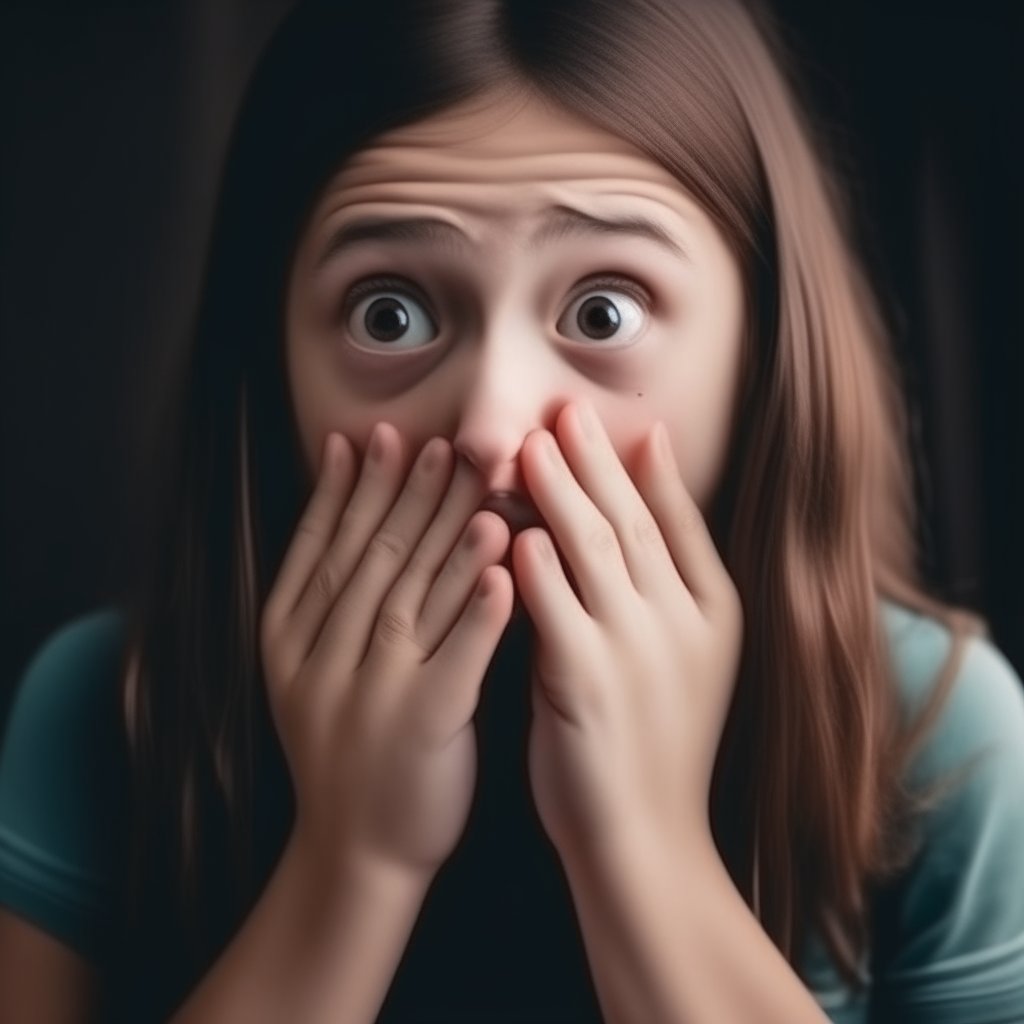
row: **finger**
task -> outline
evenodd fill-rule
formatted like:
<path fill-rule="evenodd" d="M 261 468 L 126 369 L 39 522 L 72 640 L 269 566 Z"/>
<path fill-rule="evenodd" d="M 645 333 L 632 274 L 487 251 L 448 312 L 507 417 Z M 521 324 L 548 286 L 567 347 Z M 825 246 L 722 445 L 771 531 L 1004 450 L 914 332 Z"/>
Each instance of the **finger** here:
<path fill-rule="evenodd" d="M 565 460 L 553 435 L 543 429 L 531 433 L 523 444 L 521 459 L 523 476 L 537 509 L 550 529 L 554 541 L 563 555 L 579 588 L 584 607 L 594 616 L 601 618 L 614 613 L 617 597 L 624 587 L 633 587 L 614 528 L 582 489 Z"/>
<path fill-rule="evenodd" d="M 417 628 L 417 633 L 425 649 L 432 652 L 437 649 L 461 613 L 486 568 L 500 561 L 508 547 L 510 532 L 504 520 L 492 511 L 482 511 L 473 515 L 455 546 L 439 571 L 424 601 Z"/>
<path fill-rule="evenodd" d="M 327 549 L 336 530 L 340 514 L 350 496 L 355 476 L 355 457 L 350 444 L 343 435 L 331 433 L 325 441 L 319 474 L 315 489 L 297 526 L 266 604 L 284 617 L 293 611 L 315 567 Z"/>
<path fill-rule="evenodd" d="M 570 645 L 586 644 L 594 623 L 575 595 L 560 562 L 558 553 L 549 534 L 541 528 L 531 528 L 520 533 L 513 544 L 512 561 L 517 589 L 537 634 L 540 645 L 550 659 L 545 675 L 557 689 L 560 679 L 559 665 L 572 663 Z M 567 706 L 560 699 L 559 706 Z"/>
<path fill-rule="evenodd" d="M 412 615 L 390 611 L 382 616 L 382 607 L 389 592 L 403 571 L 438 510 L 451 478 L 453 451 L 444 438 L 434 438 L 425 445 L 407 479 L 399 498 L 367 545 L 357 567 L 335 603 L 324 626 L 324 641 L 330 651 L 346 651 L 348 660 L 362 661 L 372 638 L 389 647 L 418 647 Z"/>
<path fill-rule="evenodd" d="M 558 417 L 556 430 L 562 452 L 571 471 L 584 491 L 615 531 L 626 567 L 637 591 L 646 596 L 673 595 L 677 593 L 680 581 L 669 550 L 656 520 L 620 459 L 591 403 L 583 400 L 568 404 Z"/>
<path fill-rule="evenodd" d="M 387 603 L 388 608 L 418 622 L 428 593 L 486 492 L 486 488 L 477 471 L 465 459 L 458 459 L 440 508 L 412 556 L 404 572 L 391 591 Z"/>
<path fill-rule="evenodd" d="M 313 568 L 289 624 L 291 639 L 299 657 L 304 660 L 313 646 L 337 598 L 349 581 L 368 544 L 392 506 L 401 487 L 404 467 L 404 443 L 393 426 L 379 422 L 371 433 L 359 478 L 352 495 L 341 514 L 329 547 Z"/>
<path fill-rule="evenodd" d="M 699 605 L 704 607 L 729 590 L 731 581 L 700 509 L 684 485 L 675 458 L 668 433 L 663 423 L 659 422 L 651 432 L 643 456 L 644 470 L 638 477 L 644 499 L 654 515 L 682 580 Z"/>
<path fill-rule="evenodd" d="M 513 584 L 508 572 L 503 566 L 490 566 L 481 574 L 463 611 L 429 662 L 429 671 L 411 696 L 416 706 L 416 716 L 427 738 L 440 745 L 451 740 L 469 723 L 478 705 L 482 680 L 504 630 L 512 614 L 513 602 Z"/>

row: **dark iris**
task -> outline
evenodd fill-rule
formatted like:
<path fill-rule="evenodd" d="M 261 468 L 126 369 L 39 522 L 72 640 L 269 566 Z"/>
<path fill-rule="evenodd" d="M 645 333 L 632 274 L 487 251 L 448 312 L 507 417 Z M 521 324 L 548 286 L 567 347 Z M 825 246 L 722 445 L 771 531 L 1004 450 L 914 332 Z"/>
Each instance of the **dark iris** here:
<path fill-rule="evenodd" d="M 580 328 L 585 334 L 593 338 L 603 339 L 613 335 L 620 325 L 621 319 L 618 309 L 611 300 L 604 296 L 593 296 L 585 301 L 581 306 L 577 315 L 577 321 Z"/>
<path fill-rule="evenodd" d="M 367 309 L 364 320 L 367 331 L 375 340 L 386 342 L 397 340 L 405 333 L 409 325 L 409 314 L 400 301 L 391 297 L 382 297 L 373 301 Z"/>

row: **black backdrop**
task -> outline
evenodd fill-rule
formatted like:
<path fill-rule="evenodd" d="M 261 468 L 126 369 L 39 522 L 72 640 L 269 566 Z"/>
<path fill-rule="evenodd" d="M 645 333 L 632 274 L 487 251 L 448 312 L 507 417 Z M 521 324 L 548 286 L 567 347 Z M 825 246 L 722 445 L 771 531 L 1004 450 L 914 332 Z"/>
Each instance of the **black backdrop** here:
<path fill-rule="evenodd" d="M 178 362 L 197 290 L 204 242 L 229 125 L 252 60 L 288 5 L 287 0 L 167 0 L 163 2 L 0 6 L 0 514 L 0 723 L 26 660 L 49 632 L 68 619 L 116 598 L 140 551 L 143 484 L 154 468 L 151 441 L 165 379 Z M 978 2 L 867 3 L 848 0 L 775 0 L 785 34 L 796 53 L 814 114 L 857 198 L 859 242 L 883 294 L 908 382 L 921 457 L 918 478 L 927 577 L 937 593 L 981 611 L 1018 673 L 1024 672 L 1024 441 L 1020 411 L 1024 227 L 1024 4 Z"/>

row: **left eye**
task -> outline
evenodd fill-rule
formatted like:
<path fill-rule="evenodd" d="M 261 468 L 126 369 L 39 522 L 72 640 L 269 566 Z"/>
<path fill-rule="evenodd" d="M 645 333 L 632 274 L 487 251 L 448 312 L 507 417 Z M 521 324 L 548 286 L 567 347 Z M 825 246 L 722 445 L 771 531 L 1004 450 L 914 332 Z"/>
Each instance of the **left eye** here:
<path fill-rule="evenodd" d="M 575 299 L 561 316 L 556 326 L 561 335 L 577 341 L 586 342 L 610 340 L 611 344 L 603 347 L 616 347 L 630 343 L 644 327 L 644 311 L 637 300 L 622 292 L 612 289 L 591 289 Z"/>

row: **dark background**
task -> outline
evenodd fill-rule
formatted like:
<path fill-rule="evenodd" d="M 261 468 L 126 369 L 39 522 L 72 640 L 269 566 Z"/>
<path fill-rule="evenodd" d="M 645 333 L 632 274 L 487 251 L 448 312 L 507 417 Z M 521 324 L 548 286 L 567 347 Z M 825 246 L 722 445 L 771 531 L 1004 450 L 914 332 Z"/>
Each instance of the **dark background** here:
<path fill-rule="evenodd" d="M 154 471 L 152 439 L 167 381 L 180 361 L 200 279 L 204 246 L 230 123 L 255 55 L 289 5 L 288 0 L 191 0 L 175 3 L 0 5 L 0 545 L 0 723 L 17 679 L 35 648 L 62 622 L 117 598 L 141 550 L 144 483 Z M 1024 447 L 1021 378 L 1024 211 L 1024 3 L 867 3 L 850 0 L 775 0 L 785 35 L 795 53 L 815 119 L 857 201 L 859 242 L 883 298 L 907 381 L 921 459 L 917 477 L 926 576 L 936 594 L 980 611 L 1018 673 L 1024 673 Z"/>

